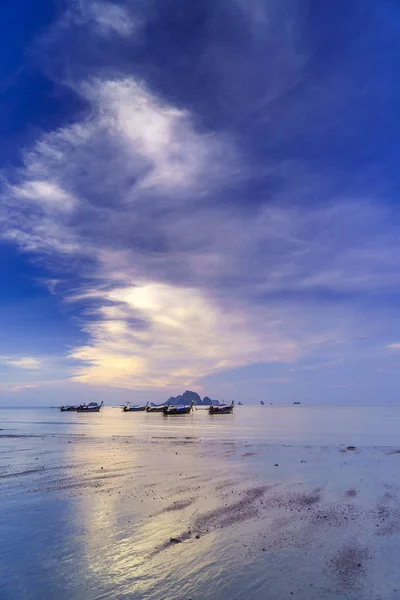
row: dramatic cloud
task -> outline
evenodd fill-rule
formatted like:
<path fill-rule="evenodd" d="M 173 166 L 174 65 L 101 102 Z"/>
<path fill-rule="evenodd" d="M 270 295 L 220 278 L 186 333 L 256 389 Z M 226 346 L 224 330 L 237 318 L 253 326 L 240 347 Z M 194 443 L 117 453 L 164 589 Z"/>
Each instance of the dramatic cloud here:
<path fill-rule="evenodd" d="M 390 296 L 396 294 L 400 281 L 398 269 L 400 221 L 396 204 L 382 200 L 387 188 L 372 177 L 379 169 L 368 171 L 368 181 L 360 178 L 357 164 L 350 169 L 342 156 L 353 138 L 366 128 L 352 107 L 359 100 L 357 86 L 346 87 L 349 73 L 319 70 L 312 58 L 321 41 L 310 39 L 298 1 L 288 3 L 236 0 L 212 10 L 207 2 L 204 10 L 209 16 L 196 40 L 181 39 L 184 46 L 169 65 L 168 38 L 161 37 L 166 47 L 152 48 L 172 5 L 153 7 L 146 29 L 135 3 L 81 2 L 74 5 L 46 38 L 47 47 L 56 47 L 58 36 L 69 52 L 62 76 L 84 109 L 57 128 L 42 134 L 23 153 L 23 167 L 4 170 L 0 224 L 0 236 L 42 259 L 55 276 L 46 278 L 53 294 L 60 294 L 77 313 L 84 338 L 67 351 L 71 360 L 71 379 L 81 383 L 127 387 L 181 387 L 215 372 L 256 363 L 291 363 L 326 352 L 322 364 L 341 364 L 350 339 L 359 336 L 378 336 L 380 349 L 387 345 L 391 322 Z M 98 39 L 93 49 L 82 42 L 85 33 Z M 186 62 L 185 47 L 195 64 L 196 77 Z M 379 290 L 380 298 L 374 305 L 375 319 L 370 319 L 370 305 Z M 86 51 L 74 57 L 75 39 Z M 257 381 L 287 381 L 280 377 L 261 377 Z M 349 114 L 343 109 L 344 98 L 349 98 Z M 65 275 L 72 285 L 58 285 Z M 186 14 L 179 16 L 184 31 Z M 334 120 L 343 137 L 337 137 Z M 135 37 L 140 26 L 142 38 Z"/>
<path fill-rule="evenodd" d="M 146 283 L 128 288 L 115 288 L 98 296 L 103 304 L 97 310 L 101 318 L 87 327 L 93 344 L 75 350 L 71 357 L 85 363 L 76 378 L 82 382 L 131 387 L 175 387 L 222 368 L 227 368 L 252 362 L 293 360 L 298 354 L 297 345 L 280 332 L 276 322 L 263 322 L 256 332 L 251 318 L 246 317 L 245 312 L 232 309 L 226 312 L 198 290 L 157 283 Z"/>
<path fill-rule="evenodd" d="M 391 288 L 400 282 L 392 275 L 397 256 L 396 229 L 384 239 L 375 233 L 377 222 L 388 217 L 379 207 L 368 201 L 332 202 L 307 209 L 271 202 L 246 211 L 235 203 L 214 203 L 219 194 L 233 193 L 232 181 L 243 181 L 247 176 L 245 161 L 225 135 L 197 132 L 188 113 L 163 102 L 132 78 L 112 81 L 95 80 L 82 86 L 82 92 L 92 105 L 91 118 L 43 136 L 25 156 L 25 166 L 5 191 L 9 209 L 3 214 L 3 236 L 32 251 L 73 255 L 78 262 L 81 291 L 74 298 L 92 302 L 91 316 L 84 328 L 91 342 L 70 352 L 70 356 L 82 364 L 73 377 L 80 382 L 118 386 L 169 387 L 187 384 L 214 371 L 255 362 L 291 361 L 310 352 L 316 336 L 343 337 L 343 332 L 333 332 L 330 320 L 320 316 L 318 326 L 301 306 L 279 309 L 268 296 L 281 293 L 290 295 L 325 289 L 336 293 L 368 291 L 377 286 Z"/>

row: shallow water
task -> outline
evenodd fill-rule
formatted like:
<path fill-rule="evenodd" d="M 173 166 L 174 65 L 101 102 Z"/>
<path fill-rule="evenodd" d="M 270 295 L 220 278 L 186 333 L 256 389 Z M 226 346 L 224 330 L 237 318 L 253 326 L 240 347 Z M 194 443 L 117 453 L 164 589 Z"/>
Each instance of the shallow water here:
<path fill-rule="evenodd" d="M 62 600 L 126 599 L 171 600 L 205 599 L 226 600 L 246 598 L 284 600 L 295 596 L 298 600 L 393 599 L 400 597 L 400 577 L 397 558 L 400 547 L 400 407 L 238 407 L 233 415 L 211 416 L 201 410 L 184 417 L 164 417 L 160 414 L 124 413 L 108 406 L 99 414 L 61 413 L 53 409 L 0 409 L 0 600 L 56 598 Z"/>

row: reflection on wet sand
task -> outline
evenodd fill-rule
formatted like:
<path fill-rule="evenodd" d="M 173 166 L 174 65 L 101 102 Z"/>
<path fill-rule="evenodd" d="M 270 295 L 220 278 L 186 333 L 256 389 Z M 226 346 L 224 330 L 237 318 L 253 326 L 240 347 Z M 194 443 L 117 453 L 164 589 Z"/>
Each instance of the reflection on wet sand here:
<path fill-rule="evenodd" d="M 139 598 L 153 585 L 152 571 L 157 570 L 157 577 L 169 577 L 169 568 L 174 568 L 174 558 L 180 562 L 184 557 L 185 565 L 182 575 L 188 576 L 187 564 L 191 562 L 193 553 L 198 554 L 198 548 L 185 544 L 181 551 L 178 547 L 168 554 L 168 570 L 164 563 L 165 557 L 158 555 L 168 551 L 174 540 L 181 542 L 197 538 L 189 531 L 181 532 L 185 519 L 190 515 L 184 511 L 197 501 L 195 496 L 186 497 L 188 492 L 200 494 L 202 475 L 192 476 L 193 461 L 196 460 L 196 471 L 204 474 L 207 480 L 208 467 L 201 456 L 183 455 L 176 451 L 177 445 L 188 440 L 158 440 L 150 453 L 146 444 L 137 442 L 131 438 L 114 437 L 104 446 L 95 441 L 86 444 L 74 443 L 65 445 L 65 461 L 79 466 L 82 470 L 76 484 L 81 486 L 81 491 L 93 483 L 93 493 L 79 493 L 69 518 L 74 522 L 79 518 L 84 532 L 79 566 L 86 570 L 86 577 L 95 581 L 103 580 L 106 572 L 107 580 L 103 585 L 107 588 L 112 581 L 121 594 L 132 594 Z M 211 539 L 202 543 L 203 551 L 207 551 Z M 90 439 L 92 431 L 89 423 L 86 432 Z"/>
<path fill-rule="evenodd" d="M 5 597 L 38 600 L 57 591 L 58 600 L 138 599 L 201 600 L 229 600 L 239 598 L 286 600 L 293 595 L 299 600 L 382 598 L 395 600 L 400 582 L 395 560 L 400 546 L 400 487 L 397 482 L 400 466 L 398 448 L 379 448 L 360 446 L 350 451 L 346 447 L 269 444 L 254 435 L 230 440 L 211 432 L 209 420 L 204 419 L 205 427 L 167 424 L 165 431 L 139 431 L 138 419 L 127 428 L 126 421 L 111 420 L 112 430 L 107 437 L 102 414 L 86 417 L 86 421 L 67 421 L 62 435 L 46 432 L 37 437 L 1 438 L 0 489 L 2 540 L 0 559 L 9 573 L 3 582 Z M 29 551 L 30 571 L 23 567 L 26 560 L 19 549 L 26 546 Z M 298 416 L 287 424 L 295 436 Z"/>

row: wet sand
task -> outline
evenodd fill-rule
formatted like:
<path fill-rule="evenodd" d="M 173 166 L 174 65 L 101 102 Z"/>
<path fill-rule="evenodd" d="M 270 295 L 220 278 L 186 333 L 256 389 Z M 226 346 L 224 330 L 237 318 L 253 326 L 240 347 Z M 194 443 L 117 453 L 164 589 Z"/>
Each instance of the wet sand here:
<path fill-rule="evenodd" d="M 56 598 L 61 600 L 122 599 L 225 600 L 249 598 L 283 600 L 292 597 L 302 600 L 324 599 L 396 599 L 400 597 L 398 554 L 400 547 L 400 448 L 361 445 L 350 451 L 344 445 L 272 444 L 255 439 L 220 440 L 189 434 L 181 425 L 174 436 L 94 435 L 86 427 L 79 433 L 10 434 L 4 429 L 0 433 L 0 566 L 1 600 Z"/>

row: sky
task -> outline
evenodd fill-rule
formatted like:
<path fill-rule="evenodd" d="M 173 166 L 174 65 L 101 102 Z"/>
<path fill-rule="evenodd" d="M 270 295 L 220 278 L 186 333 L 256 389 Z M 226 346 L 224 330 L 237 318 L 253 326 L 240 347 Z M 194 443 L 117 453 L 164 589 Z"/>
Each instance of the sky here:
<path fill-rule="evenodd" d="M 91 0 L 6 0 L 0 6 L 0 80 L 0 405 L 55 405 L 98 399 L 114 405 L 128 400 L 157 402 L 190 389 L 217 399 L 253 403 L 368 404 L 397 402 L 400 379 L 400 172 L 397 166 L 400 158 L 400 6 L 393 0 L 123 0 L 114 2 Z"/>

